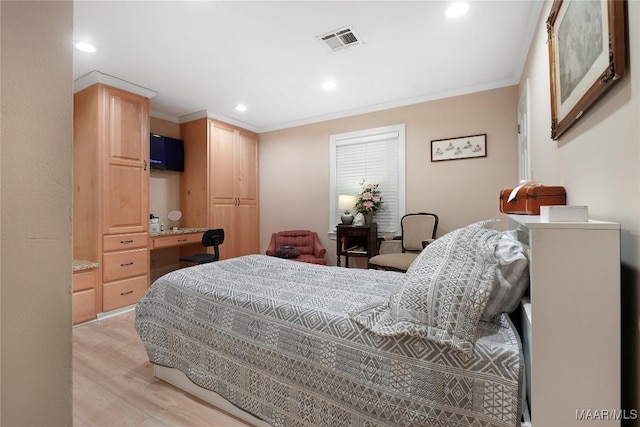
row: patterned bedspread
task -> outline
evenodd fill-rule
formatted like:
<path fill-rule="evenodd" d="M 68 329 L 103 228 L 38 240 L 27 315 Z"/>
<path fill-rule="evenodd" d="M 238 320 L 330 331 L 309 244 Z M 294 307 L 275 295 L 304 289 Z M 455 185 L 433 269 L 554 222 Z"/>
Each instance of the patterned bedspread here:
<path fill-rule="evenodd" d="M 174 271 L 160 278 L 149 289 L 136 308 L 136 327 L 152 363 L 181 370 L 195 384 L 216 392 L 235 405 L 276 426 L 519 426 L 520 391 L 523 363 L 518 338 L 506 315 L 491 323 L 482 323 L 480 336 L 472 356 L 418 337 L 382 337 L 366 330 L 351 319 L 349 314 L 385 300 L 405 280 L 402 273 L 320 266 L 259 255 L 252 255 Z"/>

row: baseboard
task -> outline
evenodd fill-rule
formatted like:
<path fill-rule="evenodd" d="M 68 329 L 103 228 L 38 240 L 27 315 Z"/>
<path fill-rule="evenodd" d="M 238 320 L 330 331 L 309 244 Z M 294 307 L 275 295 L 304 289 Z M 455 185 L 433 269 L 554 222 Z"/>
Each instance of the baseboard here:
<path fill-rule="evenodd" d="M 124 307 L 123 307 L 106 312 L 98 313 L 97 315 L 97 319 L 98 321 L 102 320 L 122 314 L 128 312 L 135 310 L 136 305 L 134 304 Z"/>

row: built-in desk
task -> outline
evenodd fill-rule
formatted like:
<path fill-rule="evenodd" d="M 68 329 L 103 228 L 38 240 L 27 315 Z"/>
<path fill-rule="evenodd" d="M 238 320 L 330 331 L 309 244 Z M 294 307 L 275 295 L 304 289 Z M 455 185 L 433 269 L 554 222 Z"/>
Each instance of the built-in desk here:
<path fill-rule="evenodd" d="M 186 266 L 188 264 L 178 261 L 181 256 L 191 253 L 204 252 L 205 250 L 201 244 L 203 234 L 208 228 L 185 228 L 174 230 L 168 230 L 157 233 L 149 234 L 148 241 L 151 283 L 164 274 Z"/>
<path fill-rule="evenodd" d="M 158 233 L 151 233 L 149 236 L 149 249 L 151 250 L 192 244 L 201 242 L 203 233 L 208 229 L 205 228 L 178 228 L 180 229 L 163 231 Z"/>

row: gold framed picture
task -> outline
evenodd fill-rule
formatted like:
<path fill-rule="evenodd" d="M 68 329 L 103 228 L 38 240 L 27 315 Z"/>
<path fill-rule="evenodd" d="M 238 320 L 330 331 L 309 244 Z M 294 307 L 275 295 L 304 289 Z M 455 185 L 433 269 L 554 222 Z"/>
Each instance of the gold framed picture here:
<path fill-rule="evenodd" d="M 626 0 L 554 0 L 547 22 L 551 94 L 551 136 L 555 141 L 580 118 L 616 82 L 625 75 L 626 59 Z"/>

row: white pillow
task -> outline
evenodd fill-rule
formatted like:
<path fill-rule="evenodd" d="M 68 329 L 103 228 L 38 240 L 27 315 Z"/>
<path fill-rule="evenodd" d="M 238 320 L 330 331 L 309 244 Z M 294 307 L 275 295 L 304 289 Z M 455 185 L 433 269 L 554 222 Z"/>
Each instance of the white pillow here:
<path fill-rule="evenodd" d="M 472 225 L 449 232 L 426 247 L 411 265 L 405 276 L 405 283 L 383 303 L 351 314 L 351 318 L 367 329 L 381 336 L 395 336 L 408 335 L 421 337 L 462 351 L 470 357 L 474 350 L 477 334 L 477 327 L 491 293 L 498 267 L 495 249 L 501 233 L 472 223 Z"/>
<path fill-rule="evenodd" d="M 489 321 L 498 314 L 503 313 L 511 313 L 516 309 L 520 302 L 529 285 L 530 280 L 529 275 L 529 262 L 526 245 L 518 241 L 516 230 L 504 231 L 496 246 L 495 255 L 498 261 L 498 266 L 494 282 L 492 291 L 481 320 Z"/>

